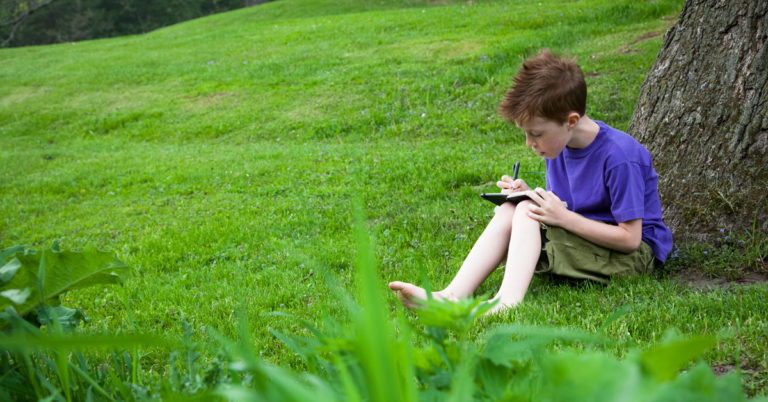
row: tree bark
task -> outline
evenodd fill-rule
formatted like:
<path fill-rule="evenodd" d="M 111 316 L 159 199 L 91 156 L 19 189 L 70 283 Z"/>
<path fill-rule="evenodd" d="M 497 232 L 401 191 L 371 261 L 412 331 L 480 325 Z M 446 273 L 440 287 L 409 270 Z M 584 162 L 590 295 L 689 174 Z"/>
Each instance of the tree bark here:
<path fill-rule="evenodd" d="M 664 219 L 679 245 L 694 241 L 712 242 L 720 233 L 719 229 L 750 230 L 768 231 L 768 101 L 768 0 L 686 0 L 677 23 L 666 34 L 658 56 L 642 87 L 628 131 L 650 150 L 659 176 L 659 189 L 664 211 Z"/>

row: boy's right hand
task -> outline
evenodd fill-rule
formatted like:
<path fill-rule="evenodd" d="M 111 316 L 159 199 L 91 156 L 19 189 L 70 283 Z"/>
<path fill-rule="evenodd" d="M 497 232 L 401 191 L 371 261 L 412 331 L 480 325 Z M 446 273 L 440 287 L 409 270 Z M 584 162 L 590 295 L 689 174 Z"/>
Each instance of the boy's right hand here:
<path fill-rule="evenodd" d="M 497 186 L 501 189 L 501 193 L 506 194 L 510 194 L 516 192 L 532 190 L 522 179 L 513 180 L 509 175 L 503 175 L 501 180 L 497 182 Z"/>

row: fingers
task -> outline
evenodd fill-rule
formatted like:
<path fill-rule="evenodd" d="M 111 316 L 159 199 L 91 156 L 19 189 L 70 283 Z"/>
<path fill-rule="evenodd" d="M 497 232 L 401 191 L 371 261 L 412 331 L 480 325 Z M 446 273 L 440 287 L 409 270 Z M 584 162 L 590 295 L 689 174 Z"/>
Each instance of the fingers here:
<path fill-rule="evenodd" d="M 512 180 L 512 178 L 504 174 L 501 179 L 501 180 L 496 183 L 497 187 L 501 188 L 503 190 L 510 190 L 514 192 L 522 191 L 528 189 L 527 184 L 521 179 Z"/>
<path fill-rule="evenodd" d="M 527 211 L 527 216 L 535 221 L 540 222 L 544 219 L 544 216 L 537 213 L 538 212 L 533 209 L 539 207 L 532 207 Z"/>
<path fill-rule="evenodd" d="M 535 188 L 537 189 L 525 191 L 527 192 L 526 193 L 531 200 L 537 204 L 540 205 L 544 202 L 544 198 L 542 194 L 539 190 L 543 190 L 540 188 Z"/>
<path fill-rule="evenodd" d="M 528 209 L 527 215 L 532 219 L 541 222 L 555 226 L 560 226 L 567 211 L 566 207 L 561 201 L 559 197 L 551 191 L 547 191 L 541 187 L 525 192 L 535 205 L 531 205 Z"/>
<path fill-rule="evenodd" d="M 497 187 L 498 187 L 502 189 L 508 189 L 512 188 L 512 179 L 511 177 L 507 175 L 503 175 L 500 180 L 496 183 Z"/>
<path fill-rule="evenodd" d="M 521 179 L 516 179 L 518 180 L 513 181 L 513 187 L 516 191 L 520 191 L 527 188 L 527 186 L 525 182 Z"/>
<path fill-rule="evenodd" d="M 546 200 L 547 201 L 556 197 L 552 191 L 547 191 L 542 188 L 538 187 L 533 190 L 533 193 L 539 196 L 542 200 Z"/>
<path fill-rule="evenodd" d="M 509 190 L 510 192 L 517 191 L 517 189 L 514 185 L 513 183 L 506 182 L 502 181 L 498 181 L 496 186 L 503 190 Z"/>

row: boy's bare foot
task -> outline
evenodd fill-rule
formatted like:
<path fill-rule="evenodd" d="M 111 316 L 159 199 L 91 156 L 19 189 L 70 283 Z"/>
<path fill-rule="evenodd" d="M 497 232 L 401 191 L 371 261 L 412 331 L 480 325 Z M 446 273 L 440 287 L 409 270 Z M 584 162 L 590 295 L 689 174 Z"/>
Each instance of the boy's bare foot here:
<path fill-rule="evenodd" d="M 398 281 L 389 282 L 389 288 L 393 290 L 401 302 L 405 307 L 410 309 L 417 308 L 427 300 L 427 294 L 425 289 L 412 284 Z M 445 295 L 440 292 L 432 292 L 432 297 L 436 300 L 441 300 L 446 299 L 451 300 L 455 300 L 455 298 Z"/>
<path fill-rule="evenodd" d="M 488 316 L 501 313 L 508 309 L 512 308 L 517 304 L 515 303 L 504 303 L 504 301 L 500 300 L 499 299 L 498 303 L 485 313 L 483 315 Z M 488 301 L 489 303 L 498 300 L 495 298 Z"/>

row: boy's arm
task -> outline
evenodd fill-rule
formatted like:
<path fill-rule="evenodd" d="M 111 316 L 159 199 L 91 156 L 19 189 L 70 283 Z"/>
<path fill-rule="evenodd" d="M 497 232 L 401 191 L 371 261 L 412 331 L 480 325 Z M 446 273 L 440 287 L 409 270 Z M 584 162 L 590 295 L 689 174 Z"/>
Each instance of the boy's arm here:
<path fill-rule="evenodd" d="M 636 219 L 620 223 L 616 226 L 590 219 L 568 210 L 554 193 L 539 188 L 529 193 L 529 197 L 539 206 L 532 206 L 528 214 L 531 218 L 549 225 L 561 227 L 587 240 L 604 247 L 626 253 L 630 253 L 638 249 L 642 240 L 642 219 Z"/>
<path fill-rule="evenodd" d="M 625 222 L 619 222 L 617 226 L 612 225 L 586 218 L 571 211 L 568 211 L 572 216 L 563 227 L 565 229 L 583 238 L 601 246 L 624 253 L 631 253 L 638 249 L 642 240 L 642 219 L 637 219 Z"/>

